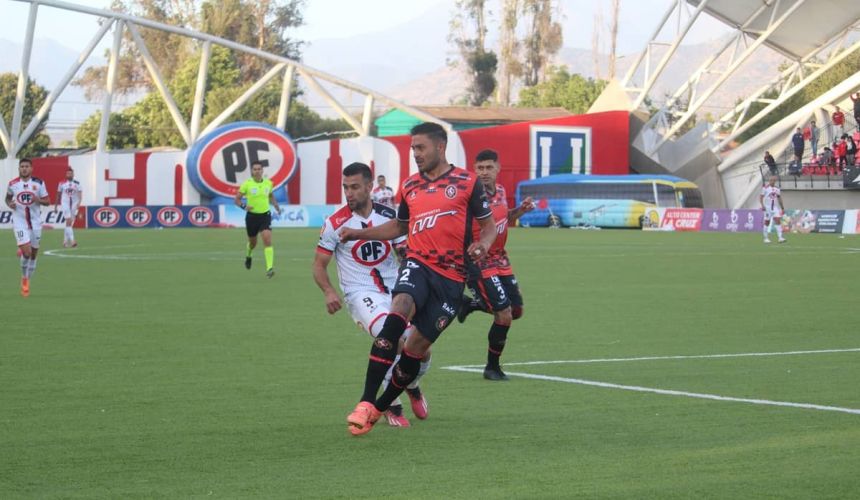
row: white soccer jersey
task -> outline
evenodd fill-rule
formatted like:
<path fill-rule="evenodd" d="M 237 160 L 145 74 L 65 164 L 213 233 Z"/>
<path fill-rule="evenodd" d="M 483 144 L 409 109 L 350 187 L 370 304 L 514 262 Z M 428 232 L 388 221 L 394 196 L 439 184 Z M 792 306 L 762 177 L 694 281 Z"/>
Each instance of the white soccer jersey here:
<path fill-rule="evenodd" d="M 769 185 L 765 185 L 761 190 L 762 201 L 765 210 L 767 214 L 776 215 L 780 215 L 782 211 L 779 200 L 781 193 L 781 191 L 779 187 Z"/>
<path fill-rule="evenodd" d="M 59 203 L 64 211 L 68 210 L 71 211 L 78 207 L 81 202 L 81 188 L 80 183 L 76 180 L 67 180 L 62 182 L 58 185 Z"/>
<path fill-rule="evenodd" d="M 34 229 L 41 228 L 41 206 L 39 203 L 39 199 L 49 196 L 44 183 L 41 179 L 35 177 L 31 177 L 25 180 L 18 178 L 13 179 L 9 184 L 7 190 L 7 195 L 11 195 L 12 199 L 16 205 L 13 215 L 13 224 L 14 228 L 29 229 Z"/>
<path fill-rule="evenodd" d="M 335 256 L 340 286 L 348 302 L 351 296 L 364 292 L 372 292 L 389 294 L 397 277 L 398 267 L 393 246 L 402 242 L 403 238 L 393 241 L 368 241 L 362 240 L 343 243 L 339 241 L 339 230 L 344 227 L 360 229 L 383 224 L 396 217 L 394 210 L 374 202 L 370 216 L 366 219 L 352 212 L 348 206 L 344 206 L 326 220 L 321 232 L 317 250 Z"/>
<path fill-rule="evenodd" d="M 394 201 L 395 194 L 392 188 L 386 186 L 385 188 L 377 187 L 373 189 L 371 195 L 373 202 L 381 204 L 391 208 L 396 208 Z"/>

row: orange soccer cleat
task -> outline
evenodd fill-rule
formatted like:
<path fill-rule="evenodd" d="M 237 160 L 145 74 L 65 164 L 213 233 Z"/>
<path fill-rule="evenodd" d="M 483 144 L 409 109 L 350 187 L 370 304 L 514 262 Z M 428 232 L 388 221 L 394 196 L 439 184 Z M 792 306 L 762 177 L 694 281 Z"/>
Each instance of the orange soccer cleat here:
<path fill-rule="evenodd" d="M 21 295 L 24 297 L 28 297 L 30 293 L 29 280 L 28 278 L 23 278 L 22 276 L 21 285 Z"/>
<path fill-rule="evenodd" d="M 356 436 L 368 433 L 381 416 L 382 414 L 371 402 L 361 401 L 347 417 L 348 429 L 351 434 Z"/>

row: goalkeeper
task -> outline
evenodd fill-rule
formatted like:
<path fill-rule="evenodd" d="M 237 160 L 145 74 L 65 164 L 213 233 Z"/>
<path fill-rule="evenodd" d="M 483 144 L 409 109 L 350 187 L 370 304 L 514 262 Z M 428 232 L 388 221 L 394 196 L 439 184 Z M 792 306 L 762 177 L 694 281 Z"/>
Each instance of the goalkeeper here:
<path fill-rule="evenodd" d="M 274 196 L 273 189 L 273 184 L 269 178 L 263 178 L 263 165 L 259 162 L 254 162 L 251 166 L 252 177 L 244 181 L 240 186 L 234 199 L 236 205 L 246 211 L 245 222 L 248 239 L 246 248 L 245 267 L 250 270 L 252 263 L 252 253 L 257 244 L 257 234 L 261 235 L 263 242 L 266 265 L 266 276 L 271 279 L 274 274 L 273 262 L 274 258 L 274 252 L 271 240 L 271 222 L 270 203 L 280 215 L 281 209 Z"/>

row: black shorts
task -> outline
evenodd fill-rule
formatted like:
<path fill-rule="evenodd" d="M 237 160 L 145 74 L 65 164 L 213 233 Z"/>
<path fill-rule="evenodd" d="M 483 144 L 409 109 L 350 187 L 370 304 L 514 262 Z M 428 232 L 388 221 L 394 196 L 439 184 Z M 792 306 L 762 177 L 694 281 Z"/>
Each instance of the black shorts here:
<path fill-rule="evenodd" d="M 492 311 L 496 312 L 501 311 L 511 306 L 518 307 L 523 307 L 523 299 L 515 276 L 511 275 L 505 276 L 494 275 L 488 278 L 473 279 L 469 281 L 469 288 L 474 298 L 476 298 Z"/>
<path fill-rule="evenodd" d="M 435 342 L 439 336 L 451 322 L 460 307 L 462 299 L 464 284 L 445 277 L 432 270 L 422 263 L 411 259 L 406 259 L 401 264 L 397 281 L 392 292 L 393 296 L 404 292 L 411 296 L 415 304 L 415 313 L 411 320 L 412 325 L 430 342 Z"/>
<path fill-rule="evenodd" d="M 264 230 L 271 230 L 271 216 L 270 212 L 262 213 L 257 213 L 247 212 L 245 218 L 246 232 L 249 237 L 253 237 Z"/>

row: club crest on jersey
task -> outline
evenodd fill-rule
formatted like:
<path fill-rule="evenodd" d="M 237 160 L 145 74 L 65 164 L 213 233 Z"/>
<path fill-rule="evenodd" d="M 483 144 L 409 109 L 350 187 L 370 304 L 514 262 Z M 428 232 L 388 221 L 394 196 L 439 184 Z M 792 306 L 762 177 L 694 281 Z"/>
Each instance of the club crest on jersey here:
<path fill-rule="evenodd" d="M 260 162 L 264 168 L 264 175 L 272 181 L 273 189 L 277 189 L 290 180 L 296 170 L 297 158 L 297 151 L 289 136 L 281 130 L 263 123 L 251 122 L 238 122 L 217 128 L 199 140 L 189 151 L 187 159 L 187 171 L 191 182 L 198 191 L 209 197 L 233 197 L 239 185 L 251 176 L 251 163 Z"/>
<path fill-rule="evenodd" d="M 452 185 L 450 185 L 445 188 L 445 196 L 449 199 L 454 199 L 457 195 L 457 190 L 456 186 Z"/>
<path fill-rule="evenodd" d="M 352 254 L 355 261 L 360 264 L 371 267 L 379 264 L 385 260 L 391 253 L 391 247 L 390 243 L 386 241 L 364 240 L 360 240 L 355 243 L 352 248 Z"/>

